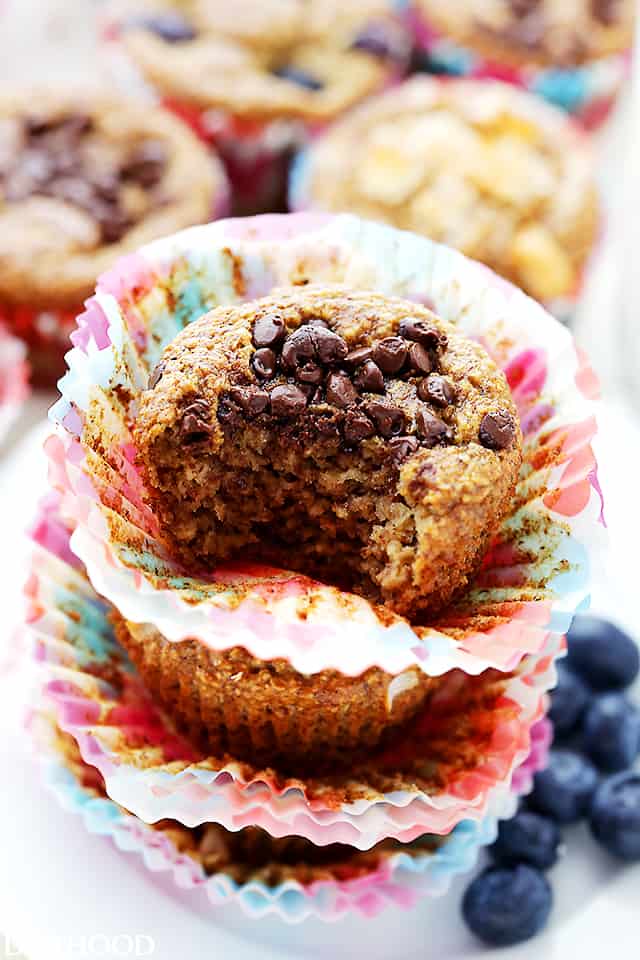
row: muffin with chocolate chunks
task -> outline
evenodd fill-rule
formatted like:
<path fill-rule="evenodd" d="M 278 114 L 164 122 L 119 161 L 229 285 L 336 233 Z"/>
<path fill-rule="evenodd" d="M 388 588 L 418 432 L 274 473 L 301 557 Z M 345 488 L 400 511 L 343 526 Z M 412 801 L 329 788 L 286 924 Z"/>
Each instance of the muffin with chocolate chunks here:
<path fill-rule="evenodd" d="M 505 378 L 483 349 L 425 308 L 400 299 L 336 288 L 304 287 L 278 293 L 258 301 L 217 308 L 189 326 L 169 345 L 142 398 L 135 434 L 139 458 L 167 545 L 189 570 L 202 571 L 239 556 L 295 570 L 341 586 L 412 618 L 437 611 L 468 582 L 511 501 L 521 461 L 521 435 L 516 411 Z"/>

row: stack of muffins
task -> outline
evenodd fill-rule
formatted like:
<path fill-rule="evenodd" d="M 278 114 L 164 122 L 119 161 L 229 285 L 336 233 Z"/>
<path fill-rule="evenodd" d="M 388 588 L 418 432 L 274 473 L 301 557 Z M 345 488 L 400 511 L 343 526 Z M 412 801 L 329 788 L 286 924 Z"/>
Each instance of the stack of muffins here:
<path fill-rule="evenodd" d="M 589 551 L 597 544 L 601 504 L 593 455 L 592 379 L 567 334 L 543 309 L 482 266 L 428 240 L 350 216 L 274 215 L 201 226 L 147 246 L 103 275 L 78 322 L 47 447 L 53 487 L 34 526 L 29 621 L 45 697 L 33 722 L 51 784 L 87 823 L 168 870 L 188 886 L 205 886 L 214 903 L 236 901 L 252 915 L 275 911 L 287 920 L 376 913 L 390 902 L 409 907 L 420 894 L 442 893 L 451 875 L 467 870 L 543 759 L 549 733 L 543 717 L 564 630 L 588 592 Z"/>

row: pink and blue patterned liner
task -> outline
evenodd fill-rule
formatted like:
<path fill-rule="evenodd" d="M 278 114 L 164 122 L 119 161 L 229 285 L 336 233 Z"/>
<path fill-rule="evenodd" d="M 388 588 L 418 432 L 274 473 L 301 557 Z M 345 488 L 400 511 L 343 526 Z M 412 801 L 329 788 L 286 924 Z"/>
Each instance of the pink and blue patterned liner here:
<path fill-rule="evenodd" d="M 107 798 L 102 798 L 80 784 L 51 748 L 39 742 L 40 760 L 44 781 L 63 807 L 80 816 L 89 833 L 110 837 L 120 851 L 139 854 L 149 870 L 156 872 L 170 872 L 178 888 L 193 890 L 203 888 L 214 907 L 236 902 L 248 917 L 257 918 L 274 913 L 287 923 L 297 923 L 313 915 L 327 921 L 334 921 L 353 913 L 372 918 L 391 905 L 409 909 L 423 896 L 441 896 L 446 892 L 452 879 L 473 869 L 480 849 L 495 840 L 497 822 L 495 818 L 461 822 L 434 852 L 414 854 L 399 852 L 383 860 L 378 867 L 366 876 L 344 881 L 319 881 L 307 886 L 291 880 L 270 888 L 256 879 L 241 885 L 224 873 L 207 876 L 200 864 L 187 855 L 179 852 L 168 836 L 152 828 Z M 545 766 L 551 734 L 549 720 L 543 719 L 534 727 L 532 752 L 519 769 L 512 788 L 517 795 L 527 792 L 534 773 Z M 516 806 L 513 800 L 504 807 L 502 817 L 511 816 Z"/>
<path fill-rule="evenodd" d="M 605 122 L 625 81 L 630 77 L 631 51 L 604 57 L 587 64 L 569 68 L 543 68 L 526 65 L 518 68 L 510 64 L 486 60 L 476 52 L 453 41 L 440 33 L 424 19 L 420 11 L 410 5 L 406 12 L 406 18 L 421 54 L 420 69 L 426 72 L 443 76 L 502 80 L 529 91 L 571 114 L 587 129 L 594 130 Z"/>
<path fill-rule="evenodd" d="M 523 656 L 542 650 L 550 633 L 565 634 L 574 613 L 588 602 L 590 558 L 599 551 L 602 504 L 591 440 L 595 432 L 593 375 L 568 334 L 542 308 L 481 265 L 427 239 L 344 215 L 299 214 L 224 221 L 189 230 L 150 246 L 123 261 L 99 280 L 97 293 L 78 320 L 59 401 L 49 414 L 57 429 L 47 446 L 53 484 L 64 493 L 66 509 L 76 525 L 71 548 L 83 560 L 94 587 L 131 622 L 154 624 L 171 642 L 193 636 L 217 650 L 240 644 L 259 659 L 286 658 L 303 674 L 333 667 L 354 676 L 375 665 L 395 676 L 413 665 L 436 677 L 456 667 L 474 675 L 490 667 L 511 671 Z M 300 269 L 311 282 L 340 283 L 424 302 L 488 349 L 505 372 L 519 410 L 525 441 L 525 461 L 513 507 L 474 582 L 459 603 L 427 628 L 415 627 L 400 617 L 380 619 L 372 604 L 285 571 L 218 571 L 207 581 L 188 577 L 168 557 L 138 469 L 131 423 L 139 396 L 164 346 L 188 323 L 216 305 L 262 296 L 300 276 Z M 98 438 L 84 428 L 93 413 L 101 424 Z M 347 627 L 351 643 L 342 642 Z"/>

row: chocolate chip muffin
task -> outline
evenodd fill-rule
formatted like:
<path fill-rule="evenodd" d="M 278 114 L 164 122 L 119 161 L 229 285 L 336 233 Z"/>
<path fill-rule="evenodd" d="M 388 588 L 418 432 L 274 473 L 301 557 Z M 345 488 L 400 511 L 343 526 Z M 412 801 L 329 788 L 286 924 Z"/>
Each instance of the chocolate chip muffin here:
<path fill-rule="evenodd" d="M 477 50 L 488 59 L 518 66 L 525 64 L 561 68 L 578 65 L 629 49 L 632 45 L 635 7 L 634 0 L 575 0 L 571 4 L 564 0 L 476 0 L 456 0 L 446 3 L 435 0 L 413 0 L 415 7 L 438 31 L 456 42 Z"/>
<path fill-rule="evenodd" d="M 69 348 L 68 335 L 85 298 L 91 294 L 97 278 L 117 257 L 151 240 L 191 224 L 209 220 L 226 194 L 226 178 L 219 164 L 185 127 L 164 111 L 125 100 L 37 94 L 0 100 L 0 316 L 30 344 L 37 374 L 52 376 L 60 372 L 62 353 Z"/>
<path fill-rule="evenodd" d="M 301 287 L 254 302 L 218 308 L 187 327 L 167 349 L 142 398 L 134 430 L 139 460 L 168 546 L 188 569 L 200 572 L 240 556 L 297 570 L 356 592 L 412 618 L 439 609 L 469 581 L 511 500 L 521 460 L 521 438 L 516 411 L 504 377 L 484 351 L 425 308 L 399 299 L 338 288 Z"/>
<path fill-rule="evenodd" d="M 575 301 L 589 254 L 597 238 L 598 204 L 590 153 L 566 115 L 522 92 L 502 83 L 416 77 L 353 111 L 311 147 L 292 182 L 292 205 L 339 212 L 345 210 L 431 237 L 487 264 L 537 299 L 555 308 Z"/>

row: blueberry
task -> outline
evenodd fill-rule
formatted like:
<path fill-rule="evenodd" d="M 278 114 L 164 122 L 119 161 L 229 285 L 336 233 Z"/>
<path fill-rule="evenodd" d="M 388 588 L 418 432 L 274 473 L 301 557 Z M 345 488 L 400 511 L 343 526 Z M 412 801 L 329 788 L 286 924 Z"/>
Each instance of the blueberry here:
<path fill-rule="evenodd" d="M 128 22 L 130 26 L 144 28 L 155 34 L 168 43 L 179 43 L 191 41 L 197 36 L 193 27 L 178 13 L 167 12 L 147 17 L 137 17 Z"/>
<path fill-rule="evenodd" d="M 502 864 L 513 865 L 523 862 L 543 870 L 553 867 L 558 858 L 558 850 L 561 840 L 560 830 L 555 822 L 534 812 L 522 810 L 511 819 L 500 823 L 497 838 L 491 849 L 494 859 Z"/>
<path fill-rule="evenodd" d="M 493 866 L 487 869 L 475 878 L 466 891 L 462 905 L 463 917 L 473 933 L 486 943 L 497 946 L 507 946 L 528 940 L 535 935 L 546 925 L 552 906 L 552 891 L 547 879 L 539 870 L 525 864 L 520 864 L 514 867 Z"/>
<path fill-rule="evenodd" d="M 621 771 L 631 766 L 640 751 L 640 711 L 624 695 L 617 693 L 609 693 L 598 696 L 587 710 L 583 726 L 583 750 L 600 769 L 609 772 Z"/>
<path fill-rule="evenodd" d="M 615 856 L 627 861 L 640 861 L 640 773 L 626 771 L 603 780 L 595 795 L 592 805 L 590 820 L 591 831 L 600 844 Z"/>
<path fill-rule="evenodd" d="M 551 693 L 551 706 L 549 712 L 549 716 L 557 736 L 565 736 L 573 732 L 580 720 L 590 698 L 590 691 L 581 678 L 570 669 L 567 664 L 561 661 L 557 666 L 558 678 L 556 687 Z"/>
<path fill-rule="evenodd" d="M 551 751 L 547 768 L 537 774 L 534 779 L 534 786 L 528 802 L 530 807 L 562 824 L 571 823 L 577 821 L 586 814 L 598 782 L 598 775 L 592 764 L 585 758 L 570 750 L 558 749 Z"/>
<path fill-rule="evenodd" d="M 282 79 L 287 80 L 307 89 L 313 91 L 318 91 L 324 89 L 324 83 L 313 75 L 299 68 L 292 66 L 283 66 L 274 71 L 274 75 Z"/>
<path fill-rule="evenodd" d="M 580 675 L 593 689 L 601 691 L 622 689 L 628 686 L 634 681 L 640 670 L 640 652 L 631 637 L 610 622 L 596 617 L 588 616 L 577 616 L 567 636 L 568 646 L 568 663 L 572 670 Z"/>

